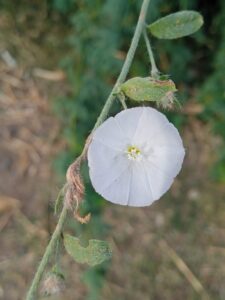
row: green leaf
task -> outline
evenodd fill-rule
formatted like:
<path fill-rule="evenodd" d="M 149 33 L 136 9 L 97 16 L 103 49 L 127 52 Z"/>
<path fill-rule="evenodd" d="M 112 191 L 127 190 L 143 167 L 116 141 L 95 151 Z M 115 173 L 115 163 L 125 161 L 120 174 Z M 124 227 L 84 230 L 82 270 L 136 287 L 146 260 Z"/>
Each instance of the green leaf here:
<path fill-rule="evenodd" d="M 142 101 L 148 101 L 159 102 L 168 95 L 168 93 L 174 92 L 177 90 L 175 85 L 173 81 L 171 80 L 157 80 L 150 77 L 144 77 L 146 78 L 139 77 L 135 77 L 133 78 L 128 80 L 123 84 L 120 87 L 120 91 L 123 93 L 129 98 L 135 101 L 141 102 Z"/>
<path fill-rule="evenodd" d="M 161 18 L 148 26 L 148 28 L 152 35 L 160 39 L 174 39 L 190 35 L 197 31 L 203 24 L 203 18 L 201 14 L 195 11 L 191 11 L 186 10 L 188 11 L 182 11 L 168 15 L 168 16 Z"/>
<path fill-rule="evenodd" d="M 80 243 L 79 239 L 68 234 L 67 233 L 64 237 L 64 245 L 68 254 L 70 254 L 74 259 L 76 261 L 80 263 L 86 263 L 91 266 L 94 266 L 99 264 L 111 258 L 112 256 L 112 252 L 110 246 L 107 241 L 93 240 L 89 240 L 89 245 L 86 247 L 81 246 Z"/>

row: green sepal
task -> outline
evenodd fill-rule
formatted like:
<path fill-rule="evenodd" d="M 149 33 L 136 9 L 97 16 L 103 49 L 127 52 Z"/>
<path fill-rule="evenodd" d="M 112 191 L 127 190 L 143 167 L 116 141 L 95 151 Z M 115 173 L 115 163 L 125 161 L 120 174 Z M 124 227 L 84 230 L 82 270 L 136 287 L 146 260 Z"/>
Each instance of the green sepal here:
<path fill-rule="evenodd" d="M 88 246 L 86 247 L 81 246 L 80 241 L 79 239 L 68 234 L 67 233 L 64 237 L 64 245 L 66 250 L 68 254 L 72 256 L 75 261 L 79 263 L 86 263 L 91 266 L 94 266 L 100 264 L 106 260 L 110 259 L 112 256 L 112 251 L 108 242 L 104 241 L 91 239 L 89 242 Z"/>
<path fill-rule="evenodd" d="M 179 38 L 190 35 L 197 31 L 202 26 L 204 22 L 203 18 L 201 14 L 195 11 L 188 10 L 184 10 L 176 13 L 171 14 L 159 19 L 153 23 L 147 26 L 148 29 L 152 35 L 160 39 L 174 39 Z"/>

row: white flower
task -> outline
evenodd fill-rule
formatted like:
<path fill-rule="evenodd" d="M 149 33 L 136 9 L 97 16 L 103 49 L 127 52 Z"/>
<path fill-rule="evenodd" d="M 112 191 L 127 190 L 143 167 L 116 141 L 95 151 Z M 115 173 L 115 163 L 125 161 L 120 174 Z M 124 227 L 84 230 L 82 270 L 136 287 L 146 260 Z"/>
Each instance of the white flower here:
<path fill-rule="evenodd" d="M 98 193 L 111 202 L 118 204 L 141 207 L 149 205 L 159 198 L 169 189 L 173 182 L 175 177 L 180 171 L 185 153 L 180 135 L 177 130 L 167 119 L 163 114 L 152 108 L 146 107 L 138 107 L 125 110 L 108 119 L 94 132 L 92 141 L 89 147 L 88 154 L 88 161 L 90 172 L 90 178 L 94 188 Z"/>

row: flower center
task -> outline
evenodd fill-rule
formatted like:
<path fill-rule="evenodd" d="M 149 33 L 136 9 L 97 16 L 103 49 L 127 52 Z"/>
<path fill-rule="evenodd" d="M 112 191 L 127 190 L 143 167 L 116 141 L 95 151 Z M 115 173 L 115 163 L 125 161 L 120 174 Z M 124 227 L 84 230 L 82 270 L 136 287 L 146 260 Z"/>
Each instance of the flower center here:
<path fill-rule="evenodd" d="M 129 146 L 125 152 L 127 154 L 127 158 L 130 160 L 136 161 L 140 161 L 142 160 L 142 156 L 141 152 L 139 148 L 135 146 Z"/>

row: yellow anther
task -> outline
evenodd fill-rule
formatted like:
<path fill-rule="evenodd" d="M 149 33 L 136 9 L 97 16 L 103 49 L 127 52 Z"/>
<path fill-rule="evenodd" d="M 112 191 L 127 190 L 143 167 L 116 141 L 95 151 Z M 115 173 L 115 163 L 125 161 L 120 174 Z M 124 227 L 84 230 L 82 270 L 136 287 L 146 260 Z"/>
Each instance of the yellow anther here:
<path fill-rule="evenodd" d="M 142 159 L 142 155 L 140 149 L 138 147 L 134 146 L 129 146 L 127 149 L 126 153 L 129 160 L 140 161 Z"/>

